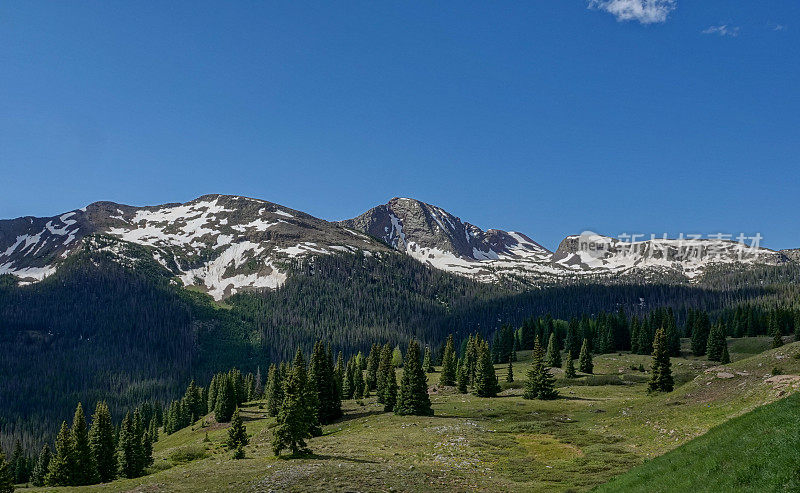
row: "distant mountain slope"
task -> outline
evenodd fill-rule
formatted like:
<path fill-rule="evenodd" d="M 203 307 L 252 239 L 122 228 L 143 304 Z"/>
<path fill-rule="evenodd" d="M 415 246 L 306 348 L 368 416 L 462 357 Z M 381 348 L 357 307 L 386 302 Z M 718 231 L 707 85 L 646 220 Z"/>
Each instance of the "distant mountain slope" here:
<path fill-rule="evenodd" d="M 274 288 L 286 281 L 287 262 L 302 256 L 362 251 L 375 252 L 389 251 L 385 245 L 367 236 L 306 214 L 265 201 L 235 196 L 207 195 L 186 203 L 144 207 L 135 207 L 106 202 L 96 202 L 84 208 L 49 218 L 22 218 L 0 222 L 0 274 L 13 274 L 27 282 L 39 281 L 52 274 L 67 256 L 82 248 L 112 252 L 123 263 L 133 260 L 126 255 L 126 243 L 142 246 L 170 273 L 180 279 L 185 286 L 195 286 L 219 299 L 249 288 Z"/>
<path fill-rule="evenodd" d="M 135 267 L 145 257 L 154 259 L 175 282 L 208 293 L 219 301 L 238 292 L 280 287 L 285 282 L 292 262 L 317 256 L 361 252 L 378 255 L 396 250 L 432 267 L 485 282 L 495 282 L 519 288 L 577 282 L 635 281 L 666 282 L 701 281 L 708 271 L 749 269 L 755 266 L 799 265 L 797 251 L 776 252 L 762 248 L 750 249 L 731 241 L 703 239 L 680 240 L 656 239 L 632 243 L 590 233 L 565 238 L 553 253 L 523 233 L 495 229 L 483 230 L 436 206 L 408 198 L 395 198 L 351 220 L 331 222 L 263 200 L 228 195 L 206 195 L 186 203 L 139 207 L 100 202 L 50 218 L 27 217 L 0 221 L 0 273 L 17 275 L 23 284 L 37 282 L 53 274 L 70 255 L 83 250 L 109 252 L 120 264 Z"/>
<path fill-rule="evenodd" d="M 435 206 L 412 199 L 394 198 L 386 204 L 378 206 L 353 219 L 341 221 L 343 225 L 369 234 L 382 240 L 390 246 L 434 267 L 457 273 L 470 275 L 482 280 L 494 280 L 493 270 L 499 267 L 512 267 L 518 263 L 540 264 L 548 262 L 551 255 L 549 251 L 524 234 L 493 229 L 485 231 Z"/>
<path fill-rule="evenodd" d="M 362 231 L 382 240 L 388 245 L 434 267 L 485 281 L 513 278 L 533 285 L 555 283 L 579 279 L 599 280 L 606 278 L 632 277 L 638 280 L 692 280 L 701 277 L 710 266 L 729 265 L 734 266 L 781 265 L 795 262 L 798 257 L 794 251 L 783 253 L 731 241 L 711 239 L 655 239 L 631 242 L 589 233 L 565 237 L 555 253 L 549 251 L 524 234 L 493 229 L 485 231 L 456 217 L 436 206 L 405 198 L 394 198 L 386 204 L 375 207 L 353 219 L 340 222 L 345 226 Z"/>

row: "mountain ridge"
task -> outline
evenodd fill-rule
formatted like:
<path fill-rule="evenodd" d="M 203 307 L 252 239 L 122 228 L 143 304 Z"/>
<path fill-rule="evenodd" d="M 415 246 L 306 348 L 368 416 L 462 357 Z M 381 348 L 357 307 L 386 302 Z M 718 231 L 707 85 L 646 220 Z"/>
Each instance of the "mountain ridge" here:
<path fill-rule="evenodd" d="M 566 236 L 555 251 L 549 250 L 524 233 L 491 228 L 484 230 L 437 206 L 409 198 L 396 197 L 349 220 L 328 221 L 294 209 L 260 199 L 233 195 L 207 194 L 190 201 L 138 207 L 103 200 L 52 217 L 24 217 L 0 221 L 0 274 L 14 274 L 23 284 L 37 282 L 53 274 L 64 259 L 81 249 L 105 251 L 123 263 L 133 264 L 129 244 L 144 248 L 177 282 L 197 288 L 219 300 L 246 289 L 276 289 L 284 283 L 293 262 L 319 255 L 403 253 L 429 266 L 485 282 L 514 282 L 532 287 L 580 279 L 634 276 L 647 280 L 667 277 L 692 281 L 701 277 L 710 266 L 742 267 L 798 263 L 796 251 L 777 252 L 763 248 L 747 251 L 737 242 L 706 239 L 654 239 L 632 243 L 592 233 Z"/>

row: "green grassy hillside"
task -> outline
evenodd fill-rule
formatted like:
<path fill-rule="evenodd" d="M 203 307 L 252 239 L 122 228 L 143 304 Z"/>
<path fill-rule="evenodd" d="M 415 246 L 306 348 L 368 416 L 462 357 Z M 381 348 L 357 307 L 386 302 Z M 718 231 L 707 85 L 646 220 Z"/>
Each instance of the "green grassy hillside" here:
<path fill-rule="evenodd" d="M 759 408 L 715 427 L 706 434 L 676 449 L 650 461 L 598 488 L 597 492 L 714 492 L 727 491 L 750 492 L 771 492 L 800 491 L 800 429 L 796 426 L 800 415 L 800 395 L 794 394 L 785 399 Z"/>
<path fill-rule="evenodd" d="M 362 491 L 587 491 L 618 476 L 652 459 L 692 441 L 712 428 L 792 393 L 797 377 L 773 378 L 773 369 L 784 375 L 800 375 L 800 342 L 758 354 L 733 352 L 733 364 L 716 367 L 704 360 L 692 358 L 672 358 L 678 388 L 668 395 L 646 395 L 647 374 L 634 369 L 641 364 L 649 368 L 650 357 L 623 353 L 595 357 L 595 375 L 564 381 L 562 371 L 556 370 L 561 398 L 553 401 L 529 401 L 521 398 L 529 355 L 523 352 L 515 366 L 516 382 L 507 385 L 499 398 L 486 399 L 455 393 L 453 389 L 438 387 L 438 373 L 428 375 L 435 417 L 402 417 L 383 412 L 373 398 L 344 402 L 345 418 L 324 428 L 324 435 L 308 442 L 315 455 L 300 459 L 275 459 L 269 446 L 274 419 L 266 417 L 258 402 L 247 403 L 244 414 L 251 443 L 246 449 L 247 459 L 236 461 L 223 446 L 228 426 L 215 424 L 211 417 L 169 436 L 162 436 L 155 446 L 156 461 L 149 476 L 84 488 L 88 491 Z M 744 461 L 750 453 L 746 442 L 719 456 L 723 468 L 738 455 Z M 785 442 L 762 445 L 776 449 L 793 443 L 787 435 Z M 496 366 L 501 383 L 505 376 L 505 365 Z M 49 491 L 81 491 L 75 487 Z M 798 401 L 794 399 L 778 406 L 789 406 Z"/>

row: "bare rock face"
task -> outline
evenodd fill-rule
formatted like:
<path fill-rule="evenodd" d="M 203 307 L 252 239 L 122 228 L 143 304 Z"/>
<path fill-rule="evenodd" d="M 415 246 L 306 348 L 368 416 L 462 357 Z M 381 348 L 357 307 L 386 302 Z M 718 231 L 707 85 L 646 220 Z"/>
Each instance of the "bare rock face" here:
<path fill-rule="evenodd" d="M 355 218 L 340 222 L 345 226 L 365 232 L 380 239 L 397 250 L 408 252 L 431 251 L 446 253 L 461 259 L 477 261 L 486 260 L 495 260 L 503 256 L 511 256 L 549 253 L 546 249 L 523 234 L 491 229 L 485 232 L 478 227 L 466 222 L 436 206 L 405 198 L 394 198 L 386 204 L 378 206 Z"/>

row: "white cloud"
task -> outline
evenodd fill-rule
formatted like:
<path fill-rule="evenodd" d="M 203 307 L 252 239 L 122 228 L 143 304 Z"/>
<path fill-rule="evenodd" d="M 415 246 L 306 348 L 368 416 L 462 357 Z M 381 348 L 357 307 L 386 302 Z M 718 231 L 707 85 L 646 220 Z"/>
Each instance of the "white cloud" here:
<path fill-rule="evenodd" d="M 588 8 L 603 10 L 615 16 L 618 21 L 637 21 L 643 24 L 662 23 L 666 21 L 670 13 L 676 9 L 677 5 L 677 0 L 589 0 Z"/>
<path fill-rule="evenodd" d="M 706 29 L 701 32 L 704 34 L 716 34 L 722 36 L 737 37 L 739 34 L 740 28 L 736 26 L 722 25 L 717 26 L 710 26 Z"/>
<path fill-rule="evenodd" d="M 786 30 L 786 26 L 781 24 L 778 24 L 774 26 L 773 31 L 784 31 Z"/>

